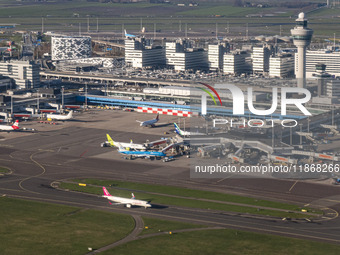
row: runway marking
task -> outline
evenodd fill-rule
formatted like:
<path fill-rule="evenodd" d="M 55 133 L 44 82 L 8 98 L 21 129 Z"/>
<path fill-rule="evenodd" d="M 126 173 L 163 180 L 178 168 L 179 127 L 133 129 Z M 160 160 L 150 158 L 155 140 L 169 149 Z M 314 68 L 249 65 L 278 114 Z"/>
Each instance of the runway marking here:
<path fill-rule="evenodd" d="M 21 189 L 31 193 L 40 194 L 40 193 L 32 191 L 25 189 L 22 185 L 23 182 L 32 178 L 41 176 L 42 175 L 46 172 L 46 171 L 45 167 L 40 164 L 40 163 L 33 159 L 33 156 L 38 153 L 40 153 L 40 151 L 36 152 L 32 154 L 31 154 L 30 158 L 32 162 L 33 162 L 37 165 L 43 170 L 40 174 L 33 176 L 32 176 L 25 178 L 19 182 L 19 186 Z"/>
<path fill-rule="evenodd" d="M 5 161 L 12 162 L 12 160 L 4 159 L 0 159 L 1 161 Z"/>
<path fill-rule="evenodd" d="M 291 191 L 298 182 L 298 180 L 296 181 L 295 182 L 291 187 L 288 192 L 292 192 Z"/>
<path fill-rule="evenodd" d="M 221 182 L 225 180 L 233 177 L 234 176 L 236 175 L 231 175 L 229 176 L 224 178 L 217 181 L 215 182 L 217 183 Z"/>
<path fill-rule="evenodd" d="M 37 149 L 40 151 L 50 152 L 54 152 L 54 150 L 50 149 Z"/>
<path fill-rule="evenodd" d="M 13 148 L 14 146 L 13 145 L 1 144 L 0 143 L 0 147 L 6 147 Z"/>

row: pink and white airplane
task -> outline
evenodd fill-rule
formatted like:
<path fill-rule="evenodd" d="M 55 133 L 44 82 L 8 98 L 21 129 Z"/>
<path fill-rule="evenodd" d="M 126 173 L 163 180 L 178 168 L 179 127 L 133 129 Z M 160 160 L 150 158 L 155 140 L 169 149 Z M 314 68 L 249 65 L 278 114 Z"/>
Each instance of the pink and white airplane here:
<path fill-rule="evenodd" d="M 150 205 L 147 201 L 139 200 L 135 199 L 135 197 L 133 193 L 132 192 L 132 197 L 131 199 L 120 197 L 110 195 L 110 194 L 105 187 L 103 187 L 103 191 L 104 193 L 103 197 L 104 197 L 111 201 L 115 202 L 115 204 L 122 204 L 126 206 L 127 208 L 131 208 L 133 206 L 138 206 L 145 207 L 145 210 L 147 207 L 151 207 L 151 203 Z M 110 202 L 109 202 L 110 204 L 112 203 Z"/>
<path fill-rule="evenodd" d="M 8 132 L 15 131 L 19 130 L 19 120 L 16 120 L 14 124 L 12 126 L 6 125 L 0 125 L 0 131 L 4 131 Z"/>

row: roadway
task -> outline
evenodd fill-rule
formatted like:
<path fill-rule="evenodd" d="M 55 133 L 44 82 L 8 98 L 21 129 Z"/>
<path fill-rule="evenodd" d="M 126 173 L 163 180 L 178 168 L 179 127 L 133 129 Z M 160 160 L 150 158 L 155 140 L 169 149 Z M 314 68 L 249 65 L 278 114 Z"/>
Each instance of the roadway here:
<path fill-rule="evenodd" d="M 185 158 L 166 163 L 156 160 L 152 161 L 140 159 L 129 161 L 125 160 L 110 148 L 101 148 L 100 143 L 105 140 L 105 135 L 108 131 L 114 139 L 118 137 L 120 141 L 128 141 L 131 137 L 136 143 L 142 142 L 146 139 L 155 140 L 164 135 L 164 131 L 173 129 L 166 125 L 154 129 L 138 127 L 135 119 L 146 120 L 152 115 L 94 110 L 88 113 L 76 115 L 77 121 L 63 123 L 56 125 L 51 125 L 34 122 L 27 122 L 26 126 L 38 129 L 40 132 L 34 134 L 24 133 L 4 133 L 0 143 L 0 165 L 11 169 L 11 174 L 0 177 L 0 195 L 18 198 L 97 209 L 101 210 L 196 223 L 209 226 L 231 228 L 321 241 L 340 244 L 340 221 L 337 213 L 340 209 L 340 187 L 309 182 L 252 178 L 253 179 L 190 179 L 189 172 L 189 160 Z M 151 209 L 137 208 L 126 208 L 119 206 L 110 206 L 105 199 L 98 196 L 60 190 L 53 187 L 55 183 L 65 179 L 88 177 L 114 179 L 171 185 L 259 197 L 277 201 L 293 202 L 302 205 L 308 203 L 331 208 L 326 216 L 314 222 L 281 220 L 281 219 L 209 210 L 154 205 Z M 173 122 L 178 117 L 162 116 L 161 122 Z"/>

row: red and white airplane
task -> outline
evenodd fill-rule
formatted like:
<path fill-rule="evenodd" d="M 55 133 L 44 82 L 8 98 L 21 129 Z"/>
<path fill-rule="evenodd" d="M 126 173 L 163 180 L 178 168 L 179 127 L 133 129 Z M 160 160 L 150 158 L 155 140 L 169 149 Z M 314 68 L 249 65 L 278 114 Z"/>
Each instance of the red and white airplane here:
<path fill-rule="evenodd" d="M 135 197 L 133 193 L 132 194 L 132 199 L 120 197 L 110 195 L 110 194 L 104 186 L 103 188 L 103 193 L 104 193 L 103 197 L 104 197 L 111 201 L 115 202 L 115 204 L 122 204 L 126 206 L 127 208 L 131 208 L 133 206 L 139 206 L 147 208 L 147 207 L 151 207 L 151 204 L 150 204 L 146 201 L 135 199 Z M 109 203 L 111 204 L 110 201 Z"/>
<path fill-rule="evenodd" d="M 15 131 L 19 130 L 19 120 L 16 120 L 14 124 L 12 126 L 6 125 L 0 125 L 0 131 L 4 131 L 8 132 Z"/>

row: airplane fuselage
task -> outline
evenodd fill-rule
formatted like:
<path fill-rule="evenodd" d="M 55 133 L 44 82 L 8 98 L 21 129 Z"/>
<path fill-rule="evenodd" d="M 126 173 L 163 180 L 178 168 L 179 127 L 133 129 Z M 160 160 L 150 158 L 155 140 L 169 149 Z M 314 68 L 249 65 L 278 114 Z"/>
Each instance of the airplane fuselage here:
<path fill-rule="evenodd" d="M 15 130 L 12 126 L 2 125 L 0 125 L 0 131 L 11 131 Z"/>
<path fill-rule="evenodd" d="M 145 121 L 140 124 L 140 126 L 155 126 L 153 125 L 159 121 L 156 119 L 152 119 L 154 120 Z"/>
<path fill-rule="evenodd" d="M 67 120 L 72 119 L 73 112 L 71 111 L 70 110 L 69 114 L 65 115 L 57 114 L 46 114 L 46 118 L 48 119 L 59 120 Z"/>
<path fill-rule="evenodd" d="M 166 156 L 166 154 L 162 152 L 156 151 L 147 151 L 143 152 L 137 151 L 118 151 L 121 153 L 126 155 L 130 155 L 138 157 L 162 157 Z"/>
<path fill-rule="evenodd" d="M 129 205 L 136 206 L 147 207 L 151 207 L 151 206 L 148 202 L 141 200 L 135 199 L 131 199 L 125 198 L 114 196 L 108 196 L 104 195 L 102 196 L 116 203 L 119 203 Z"/>
<path fill-rule="evenodd" d="M 129 143 L 125 143 L 119 142 L 124 148 L 128 148 L 138 150 L 146 150 L 146 147 L 144 145 L 140 144 Z M 118 147 L 118 145 L 114 145 L 117 147 Z"/>

